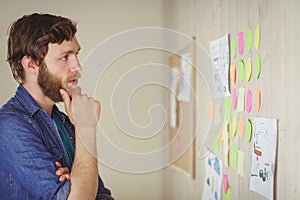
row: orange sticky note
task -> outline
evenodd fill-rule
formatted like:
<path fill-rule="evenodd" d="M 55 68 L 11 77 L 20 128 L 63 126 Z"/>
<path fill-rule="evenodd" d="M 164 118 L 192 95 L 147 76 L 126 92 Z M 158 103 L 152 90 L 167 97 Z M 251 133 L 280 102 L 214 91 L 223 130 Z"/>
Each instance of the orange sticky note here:
<path fill-rule="evenodd" d="M 238 126 L 238 133 L 241 139 L 243 137 L 244 133 L 244 120 L 243 116 L 240 116 Z"/>
<path fill-rule="evenodd" d="M 230 69 L 230 74 L 232 86 L 233 85 L 237 84 L 236 83 L 236 65 L 235 64 L 231 64 Z"/>
<path fill-rule="evenodd" d="M 261 95 L 260 88 L 257 88 L 256 91 L 256 111 L 259 112 L 261 104 Z"/>

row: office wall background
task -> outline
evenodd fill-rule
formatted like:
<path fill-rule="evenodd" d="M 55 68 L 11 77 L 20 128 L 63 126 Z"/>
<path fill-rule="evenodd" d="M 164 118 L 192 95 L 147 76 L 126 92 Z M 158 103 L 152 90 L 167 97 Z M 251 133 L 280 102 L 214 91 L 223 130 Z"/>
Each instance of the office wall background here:
<path fill-rule="evenodd" d="M 299 81 L 298 74 L 299 34 L 300 5 L 299 1 L 267 0 L 262 1 L 258 0 L 193 0 L 164 0 L 165 27 L 177 30 L 196 37 L 197 42 L 210 52 L 209 42 L 228 33 L 235 36 L 240 32 L 246 32 L 248 28 L 254 29 L 257 23 L 261 25 L 261 43 L 260 50 L 262 71 L 260 85 L 262 94 L 262 104 L 261 111 L 250 116 L 273 118 L 278 119 L 277 183 L 275 193 L 278 199 L 296 199 L 300 197 L 297 171 L 299 167 L 299 139 L 298 135 L 299 125 L 299 94 L 298 89 Z M 198 159 L 196 163 L 196 179 L 192 180 L 172 168 L 166 169 L 166 189 L 173 192 L 168 193 L 164 198 L 173 200 L 186 199 L 201 199 L 204 181 L 204 160 Z M 245 151 L 245 174 L 243 178 L 230 167 L 224 169 L 229 176 L 229 183 L 231 187 L 231 199 L 267 199 L 249 190 L 249 176 L 251 161 L 251 147 L 244 142 L 240 142 L 238 146 Z M 205 81 L 208 77 L 199 77 L 197 87 L 197 91 L 199 96 L 200 114 L 199 113 L 200 127 L 197 136 L 197 145 L 198 150 L 207 130 L 209 123 L 210 92 L 206 88 Z M 198 60 L 198 69 L 205 75 L 209 74 L 209 64 L 204 61 Z"/>

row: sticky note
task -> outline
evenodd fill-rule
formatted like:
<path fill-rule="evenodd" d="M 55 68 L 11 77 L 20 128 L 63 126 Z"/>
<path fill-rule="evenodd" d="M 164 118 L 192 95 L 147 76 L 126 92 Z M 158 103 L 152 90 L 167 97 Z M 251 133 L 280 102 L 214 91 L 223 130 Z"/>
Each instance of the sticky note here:
<path fill-rule="evenodd" d="M 252 137 L 252 123 L 250 119 L 247 120 L 246 131 L 246 139 L 249 143 L 251 141 Z"/>
<path fill-rule="evenodd" d="M 222 134 L 223 142 L 223 148 L 224 162 L 224 166 L 228 167 L 229 165 L 229 132 L 228 127 L 229 125 L 227 124 L 225 125 L 224 125 Z"/>
<path fill-rule="evenodd" d="M 228 186 L 227 193 L 225 195 L 225 200 L 230 200 L 231 196 L 231 188 L 232 187 Z"/>
<path fill-rule="evenodd" d="M 261 95 L 260 88 L 257 88 L 256 91 L 256 111 L 259 112 L 261 104 Z"/>
<path fill-rule="evenodd" d="M 236 65 L 235 64 L 231 64 L 230 68 L 230 72 L 231 84 L 234 85 L 236 84 Z"/>
<path fill-rule="evenodd" d="M 243 60 L 239 60 L 238 63 L 238 74 L 240 82 L 244 81 L 244 64 Z"/>
<path fill-rule="evenodd" d="M 244 49 L 244 37 L 243 32 L 239 32 L 241 33 L 238 33 L 238 53 L 241 55 L 243 53 Z"/>
<path fill-rule="evenodd" d="M 238 133 L 241 139 L 243 137 L 244 133 L 244 120 L 243 116 L 240 116 L 238 126 Z"/>
<path fill-rule="evenodd" d="M 238 174 L 241 174 L 239 175 L 244 176 L 244 161 L 245 153 L 243 151 L 239 150 L 238 151 Z"/>
<path fill-rule="evenodd" d="M 251 111 L 252 105 L 252 93 L 250 89 L 248 89 L 246 97 L 246 111 L 249 113 Z"/>
<path fill-rule="evenodd" d="M 252 74 L 252 63 L 250 58 L 247 59 L 246 70 L 246 78 L 248 82 L 250 81 Z"/>
<path fill-rule="evenodd" d="M 214 150 L 215 152 L 219 152 L 219 132 L 217 131 L 214 132 L 215 141 L 214 146 Z"/>
<path fill-rule="evenodd" d="M 228 175 L 227 174 L 223 174 L 223 191 L 225 195 L 228 191 L 228 186 L 229 182 L 228 179 Z"/>
<path fill-rule="evenodd" d="M 256 79 L 259 79 L 261 71 L 261 62 L 260 55 L 256 55 L 256 59 L 254 60 L 256 60 L 255 65 Z"/>
<path fill-rule="evenodd" d="M 232 38 L 231 47 L 231 57 L 233 60 L 236 56 L 237 48 L 237 42 L 236 38 Z"/>
<path fill-rule="evenodd" d="M 230 122 L 231 118 L 231 114 L 232 106 L 231 108 L 232 104 L 232 100 L 230 98 L 226 98 L 228 99 L 225 99 L 225 118 L 226 122 Z"/>
<path fill-rule="evenodd" d="M 236 136 L 237 128 L 237 117 L 235 116 L 233 116 L 231 126 L 232 133 L 232 137 L 235 137 Z"/>
<path fill-rule="evenodd" d="M 232 109 L 235 110 L 236 110 L 237 104 L 237 94 L 236 89 L 233 89 L 232 92 L 232 96 L 231 94 L 232 98 Z"/>
<path fill-rule="evenodd" d="M 249 53 L 251 51 L 252 45 L 252 31 L 249 27 L 246 34 L 246 49 Z"/>
<path fill-rule="evenodd" d="M 257 24 L 255 30 L 255 48 L 258 49 L 260 45 L 260 26 L 261 25 Z"/>
<path fill-rule="evenodd" d="M 235 146 L 233 145 L 231 149 L 231 165 L 232 169 L 237 170 L 238 162 L 238 150 L 237 146 Z"/>
<path fill-rule="evenodd" d="M 244 111 L 245 105 L 244 107 L 245 103 L 245 89 L 246 88 L 242 87 L 238 89 L 238 94 L 237 107 L 237 111 L 240 112 Z"/>

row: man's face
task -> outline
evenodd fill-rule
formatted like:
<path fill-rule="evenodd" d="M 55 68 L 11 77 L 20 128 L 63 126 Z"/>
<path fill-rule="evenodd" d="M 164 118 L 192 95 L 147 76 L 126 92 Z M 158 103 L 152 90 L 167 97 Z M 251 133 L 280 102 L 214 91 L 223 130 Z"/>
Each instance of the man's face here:
<path fill-rule="evenodd" d="M 78 82 L 80 75 L 81 66 L 77 57 L 80 47 L 75 36 L 69 41 L 64 41 L 60 44 L 56 44 L 50 43 L 48 47 L 48 52 L 44 59 L 44 63 L 39 67 L 38 78 L 38 83 L 44 95 L 48 97 L 55 102 L 59 102 L 63 100 L 60 94 L 59 89 L 63 88 L 71 95 L 72 91 Z"/>

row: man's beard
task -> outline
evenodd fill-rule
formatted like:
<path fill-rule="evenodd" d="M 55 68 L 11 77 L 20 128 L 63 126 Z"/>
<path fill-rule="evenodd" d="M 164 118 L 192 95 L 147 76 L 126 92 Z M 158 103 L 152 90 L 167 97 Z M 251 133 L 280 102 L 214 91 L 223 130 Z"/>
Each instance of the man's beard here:
<path fill-rule="evenodd" d="M 63 85 L 63 81 L 62 78 L 57 77 L 49 72 L 45 63 L 44 63 L 39 66 L 38 77 L 38 84 L 42 91 L 45 96 L 46 96 L 56 103 L 59 102 L 63 101 L 62 97 L 59 91 L 61 88 L 65 89 L 71 96 L 71 89 L 66 86 L 68 85 Z"/>

